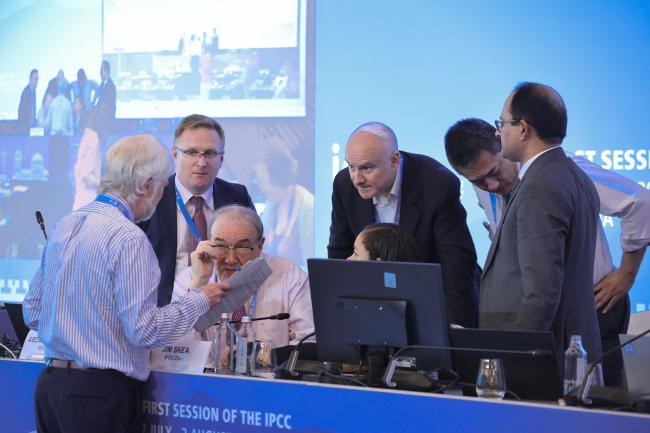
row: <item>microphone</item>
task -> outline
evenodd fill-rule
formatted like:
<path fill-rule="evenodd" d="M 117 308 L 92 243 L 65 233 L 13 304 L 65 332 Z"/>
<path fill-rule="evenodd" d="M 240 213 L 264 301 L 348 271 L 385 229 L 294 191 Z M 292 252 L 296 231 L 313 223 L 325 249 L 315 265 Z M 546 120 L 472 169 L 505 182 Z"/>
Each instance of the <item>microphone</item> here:
<path fill-rule="evenodd" d="M 40 227 L 44 235 L 46 241 L 48 239 L 47 236 L 46 230 L 45 229 L 44 220 L 42 215 L 40 211 L 36 211 L 35 214 L 36 220 Z"/>
<path fill-rule="evenodd" d="M 273 315 L 251 319 L 251 322 L 255 321 L 264 320 L 285 320 L 290 318 L 290 314 L 285 312 L 286 313 L 280 313 Z M 239 323 L 242 321 L 240 320 L 232 320 L 228 323 L 233 324 Z M 217 325 L 220 323 L 219 321 Z"/>
<path fill-rule="evenodd" d="M 566 404 L 573 405 L 581 404 L 588 406 L 593 403 L 589 396 L 589 392 L 591 388 L 591 375 L 597 365 L 601 363 L 601 361 L 610 355 L 620 350 L 625 346 L 650 333 L 650 329 L 647 330 L 634 337 L 622 344 L 620 344 L 604 353 L 593 362 L 589 364 L 589 366 L 577 390 L 570 391 L 569 396 L 565 396 Z M 594 390 L 598 388 L 608 388 L 606 387 L 594 387 Z"/>
<path fill-rule="evenodd" d="M 256 318 L 251 319 L 251 321 L 266 320 L 285 320 L 290 318 L 290 314 L 288 313 L 281 313 L 273 315 L 264 317 Z"/>
<path fill-rule="evenodd" d="M 391 381 L 398 363 L 397 359 L 400 354 L 408 350 L 442 350 L 462 352 L 479 352 L 484 353 L 488 351 L 492 353 L 497 353 L 509 355 L 522 355 L 536 357 L 545 357 L 554 356 L 554 353 L 548 350 L 541 350 L 537 349 L 529 350 L 514 350 L 496 349 L 474 348 L 443 346 L 433 346 L 413 345 L 400 348 L 390 359 L 389 363 L 384 373 L 382 380 L 383 384 L 390 388 L 396 388 L 397 382 Z"/>

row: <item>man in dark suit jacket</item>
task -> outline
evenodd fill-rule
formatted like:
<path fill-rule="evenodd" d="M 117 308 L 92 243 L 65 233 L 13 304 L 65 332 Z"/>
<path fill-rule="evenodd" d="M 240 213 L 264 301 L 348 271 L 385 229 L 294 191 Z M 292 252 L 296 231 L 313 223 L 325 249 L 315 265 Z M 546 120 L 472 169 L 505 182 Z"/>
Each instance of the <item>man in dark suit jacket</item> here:
<path fill-rule="evenodd" d="M 592 283 L 599 200 L 592 182 L 564 152 L 560 146 L 566 134 L 567 119 L 565 106 L 559 94 L 550 87 L 534 83 L 519 84 L 506 101 L 500 119 L 497 123 L 497 135 L 501 138 L 503 155 L 510 160 L 520 162 L 519 181 L 511 194 L 487 257 L 481 282 L 480 328 L 550 331 L 554 332 L 559 366 L 563 372 L 563 352 L 568 347 L 570 335 L 580 335 L 591 362 L 601 354 L 601 346 Z"/>
<path fill-rule="evenodd" d="M 105 140 L 106 136 L 110 133 L 112 125 L 116 117 L 116 87 L 113 81 L 110 77 L 110 63 L 107 61 L 103 61 L 100 70 L 100 75 L 102 80 L 93 102 L 94 106 L 90 111 L 87 126 L 95 131 L 102 142 Z"/>
<path fill-rule="evenodd" d="M 196 197 L 201 197 L 201 211 L 205 216 L 205 228 L 209 229 L 215 212 L 219 207 L 229 204 L 238 204 L 255 208 L 245 186 L 215 178 L 223 162 L 225 150 L 225 137 L 222 127 L 214 120 L 206 116 L 194 114 L 182 119 L 176 130 L 174 145 L 172 152 L 176 163 L 176 174 L 171 176 L 160 201 L 151 219 L 140 224 L 151 242 L 158 259 L 161 270 L 161 278 L 158 290 L 158 306 L 170 304 L 175 276 L 189 266 L 189 254 L 194 250 L 196 243 L 192 237 L 191 230 L 180 210 L 176 191 L 188 213 L 196 214 L 198 210 L 191 202 Z"/>
<path fill-rule="evenodd" d="M 36 108 L 35 101 L 36 103 L 35 92 L 38 81 L 38 71 L 34 68 L 30 73 L 29 83 L 22 92 L 18 110 L 18 128 L 17 132 L 20 134 L 29 134 L 30 127 L 34 125 L 36 121 Z"/>
<path fill-rule="evenodd" d="M 477 324 L 477 306 L 475 277 L 476 263 L 476 253 L 466 222 L 466 213 L 460 202 L 460 183 L 457 177 L 435 160 L 425 156 L 398 151 L 396 135 L 387 125 L 373 122 L 362 125 L 352 133 L 346 147 L 346 157 L 349 167 L 340 171 L 334 180 L 332 199 L 332 218 L 328 251 L 329 258 L 346 258 L 352 254 L 355 237 L 369 224 L 377 222 L 387 222 L 396 223 L 415 238 L 423 261 L 441 263 L 448 318 L 450 322 L 470 327 Z"/>

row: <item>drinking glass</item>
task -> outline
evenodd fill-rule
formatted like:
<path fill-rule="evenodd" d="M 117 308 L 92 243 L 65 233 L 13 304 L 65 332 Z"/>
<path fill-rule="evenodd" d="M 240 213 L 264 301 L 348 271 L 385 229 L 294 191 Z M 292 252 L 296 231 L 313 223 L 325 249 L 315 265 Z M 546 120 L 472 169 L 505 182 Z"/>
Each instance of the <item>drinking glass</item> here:
<path fill-rule="evenodd" d="M 496 398 L 501 399 L 505 396 L 506 390 L 505 374 L 504 373 L 502 359 L 493 358 L 491 359 L 481 359 L 480 362 L 479 369 L 476 381 L 476 392 L 479 397 L 486 398 Z"/>
<path fill-rule="evenodd" d="M 255 341 L 255 350 L 253 351 L 255 363 L 252 375 L 259 377 L 275 378 L 275 372 L 277 365 L 276 354 L 274 349 L 275 347 L 271 341 Z"/>

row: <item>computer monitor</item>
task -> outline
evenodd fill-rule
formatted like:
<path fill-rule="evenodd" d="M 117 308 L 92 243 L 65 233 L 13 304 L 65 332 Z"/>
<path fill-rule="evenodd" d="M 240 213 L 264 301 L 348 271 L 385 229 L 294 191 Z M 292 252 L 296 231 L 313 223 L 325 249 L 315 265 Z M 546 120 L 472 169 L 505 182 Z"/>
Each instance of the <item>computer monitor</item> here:
<path fill-rule="evenodd" d="M 320 361 L 336 362 L 354 364 L 367 362 L 371 355 L 383 356 L 384 365 L 392 349 L 411 345 L 448 346 L 448 328 L 440 265 L 436 264 L 375 261 L 351 261 L 332 259 L 308 259 L 308 268 L 316 335 L 318 357 Z M 400 358 L 410 360 L 412 368 L 419 370 L 432 370 L 436 368 L 448 368 L 452 365 L 449 351 L 405 351 Z"/>
<path fill-rule="evenodd" d="M 7 312 L 14 329 L 16 337 L 21 344 L 23 343 L 29 331 L 28 327 L 25 325 L 23 317 L 22 304 L 18 304 L 6 303 L 5 306 Z"/>
<path fill-rule="evenodd" d="M 526 400 L 555 401 L 562 396 L 562 387 L 555 349 L 553 333 L 546 331 L 492 330 L 488 329 L 451 329 L 449 335 L 450 343 L 453 348 L 468 348 L 472 351 L 456 350 L 452 352 L 453 370 L 460 375 L 460 382 L 471 385 L 462 386 L 464 395 L 475 396 L 475 383 L 481 358 L 502 358 L 504 367 L 506 387 L 520 398 Z M 506 398 L 514 398 L 512 393 Z"/>
<path fill-rule="evenodd" d="M 18 341 L 18 338 L 15 331 L 10 319 L 9 315 L 7 311 L 4 307 L 0 307 L 0 338 L 2 339 L 7 338 L 11 340 Z"/>

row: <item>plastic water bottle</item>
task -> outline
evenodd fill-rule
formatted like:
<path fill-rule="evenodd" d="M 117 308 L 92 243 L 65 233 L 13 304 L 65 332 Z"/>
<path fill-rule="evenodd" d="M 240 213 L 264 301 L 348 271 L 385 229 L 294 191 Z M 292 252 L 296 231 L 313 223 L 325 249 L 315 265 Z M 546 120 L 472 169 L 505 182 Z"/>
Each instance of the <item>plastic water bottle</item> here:
<path fill-rule="evenodd" d="M 216 362 L 216 372 L 219 373 L 226 374 L 231 373 L 234 367 L 233 357 L 234 355 L 234 336 L 233 329 L 229 322 L 229 313 L 222 313 L 220 317 L 220 323 L 214 337 L 213 346 L 213 355 Z"/>
<path fill-rule="evenodd" d="M 572 335 L 569 346 L 565 352 L 564 377 L 564 395 L 568 394 L 582 383 L 582 382 L 587 370 L 587 353 L 583 347 L 582 343 L 582 339 L 580 335 Z"/>
<path fill-rule="evenodd" d="M 249 316 L 243 316 L 240 323 L 242 324 L 236 334 L 236 351 L 235 370 L 236 374 L 241 375 L 250 372 L 250 361 L 248 348 L 249 344 L 255 341 L 254 334 L 250 318 Z"/>

